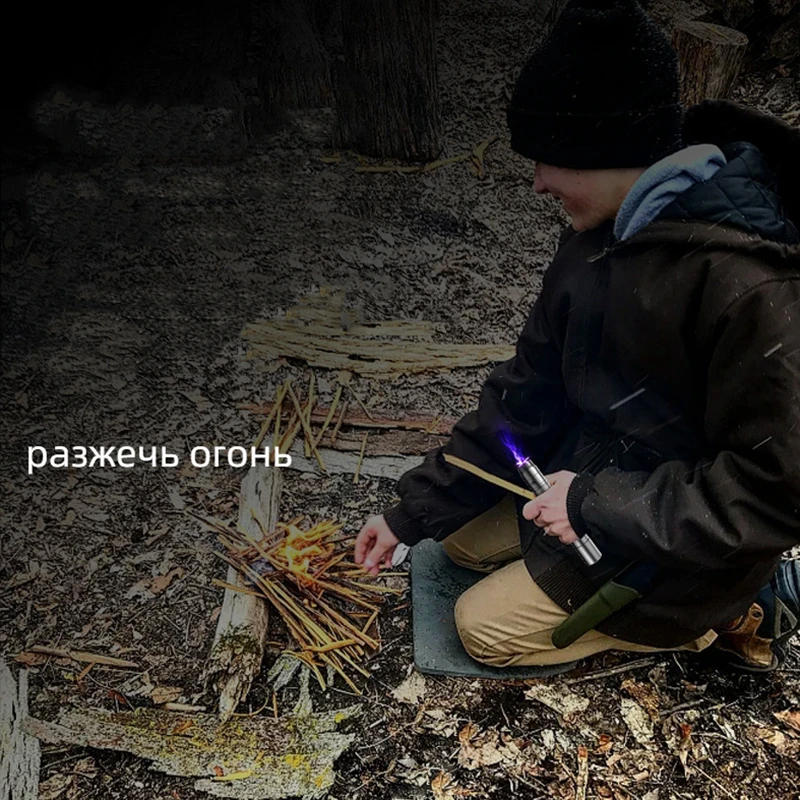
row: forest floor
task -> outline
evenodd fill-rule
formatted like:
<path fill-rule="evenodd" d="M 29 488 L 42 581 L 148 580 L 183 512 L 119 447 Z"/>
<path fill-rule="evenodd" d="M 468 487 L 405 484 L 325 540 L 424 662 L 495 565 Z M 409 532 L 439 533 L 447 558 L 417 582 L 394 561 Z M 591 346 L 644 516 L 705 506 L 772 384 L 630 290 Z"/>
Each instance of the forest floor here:
<path fill-rule="evenodd" d="M 31 714 L 47 720 L 76 699 L 112 710 L 121 698 L 136 706 L 151 705 L 147 686 L 181 687 L 180 700 L 207 702 L 198 680 L 213 637 L 223 591 L 210 582 L 225 575 L 211 535 L 185 509 L 233 521 L 243 469 L 187 467 L 191 447 L 250 445 L 263 418 L 238 406 L 271 401 L 286 378 L 306 387 L 313 372 L 322 405 L 329 405 L 340 375 L 293 359 L 248 359 L 244 325 L 279 315 L 325 286 L 344 291 L 346 308 L 363 321 L 418 319 L 435 324 L 434 342 L 514 345 L 566 218 L 553 199 L 533 194 L 531 166 L 508 149 L 503 108 L 514 77 L 536 35 L 522 5 L 508 1 L 493 10 L 491 39 L 482 7 L 462 1 L 444 9 L 440 48 L 445 157 L 471 152 L 488 139 L 483 176 L 466 160 L 420 174 L 355 172 L 360 158 L 328 148 L 329 113 L 300 115 L 233 156 L 236 135 L 226 112 L 99 106 L 65 91 L 42 104 L 42 115 L 72 143 L 41 157 L 28 175 L 23 153 L 3 166 L 15 175 L 3 204 L 2 524 L 0 528 L 0 651 L 10 661 L 36 644 L 117 655 L 141 664 L 140 672 L 94 669 L 78 680 L 76 665 L 43 658 L 31 663 Z M 785 669 L 765 677 L 726 672 L 706 656 L 659 653 L 629 672 L 577 682 L 568 690 L 586 701 L 578 718 L 526 696 L 530 684 L 424 677 L 409 698 L 396 691 L 413 668 L 408 592 L 388 603 L 378 622 L 382 645 L 356 700 L 339 681 L 324 692 L 312 685 L 312 700 L 319 709 L 361 703 L 354 744 L 337 762 L 336 800 L 577 797 L 582 747 L 587 749 L 589 797 L 644 800 L 679 798 L 789 799 L 798 786 L 800 651 L 795 642 Z M 147 761 L 108 751 L 45 746 L 41 774 L 50 796 L 102 800 L 184 800 L 203 797 L 190 780 L 152 772 Z M 458 417 L 473 407 L 491 364 L 384 379 L 353 375 L 351 388 L 374 414 Z M 394 480 L 285 471 L 281 518 L 337 519 L 349 534 L 392 501 Z M 182 458 L 177 469 L 25 469 L 28 446 L 161 445 Z M 733 98 L 782 116 L 798 110 L 791 79 L 775 70 L 743 74 Z M 564 694 L 565 681 L 634 660 L 634 656 L 611 653 L 587 661 L 570 675 L 540 681 Z M 279 654 L 286 635 L 274 617 L 264 671 Z M 257 710 L 271 693 L 259 677 L 244 711 Z M 292 708 L 299 689 L 292 683 L 278 694 L 279 710 Z M 155 593 L 149 580 L 171 574 Z"/>

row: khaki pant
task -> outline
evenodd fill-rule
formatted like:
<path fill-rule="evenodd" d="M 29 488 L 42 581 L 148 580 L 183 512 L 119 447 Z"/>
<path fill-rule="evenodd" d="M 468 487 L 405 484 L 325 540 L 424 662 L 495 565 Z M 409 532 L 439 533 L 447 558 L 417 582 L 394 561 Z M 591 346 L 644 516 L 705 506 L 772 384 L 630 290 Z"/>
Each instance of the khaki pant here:
<path fill-rule="evenodd" d="M 444 540 L 444 549 L 452 560 L 463 567 L 490 574 L 462 594 L 455 607 L 455 618 L 460 637 L 468 653 L 476 660 L 494 666 L 550 665 L 573 661 L 607 650 L 655 652 L 663 649 L 623 641 L 591 629 L 565 649 L 556 649 L 551 642 L 552 632 L 568 615 L 533 582 L 521 556 L 518 527 L 513 498 L 509 495 L 499 504 L 478 517 Z M 700 651 L 709 646 L 717 636 L 712 630 L 696 640 L 674 650 Z"/>

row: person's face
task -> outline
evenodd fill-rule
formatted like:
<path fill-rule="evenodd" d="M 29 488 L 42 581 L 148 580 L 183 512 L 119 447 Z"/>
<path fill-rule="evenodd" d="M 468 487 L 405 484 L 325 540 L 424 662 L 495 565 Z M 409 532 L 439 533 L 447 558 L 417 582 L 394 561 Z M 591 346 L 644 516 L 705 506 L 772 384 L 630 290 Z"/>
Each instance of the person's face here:
<path fill-rule="evenodd" d="M 615 217 L 625 195 L 642 170 L 621 169 L 583 170 L 568 169 L 537 162 L 535 166 L 534 181 L 534 190 L 538 193 L 549 193 L 560 200 L 566 212 L 571 218 L 573 228 L 577 231 L 592 229 Z"/>

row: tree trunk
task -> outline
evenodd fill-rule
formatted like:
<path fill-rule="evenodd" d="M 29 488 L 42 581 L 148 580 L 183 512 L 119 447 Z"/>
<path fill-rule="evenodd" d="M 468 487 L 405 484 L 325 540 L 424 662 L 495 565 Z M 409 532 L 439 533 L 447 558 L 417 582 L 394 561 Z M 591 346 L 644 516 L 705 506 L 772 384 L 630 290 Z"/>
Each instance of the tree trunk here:
<path fill-rule="evenodd" d="M 412 161 L 428 161 L 437 157 L 441 150 L 442 136 L 437 80 L 436 35 L 438 0 L 342 0 L 342 29 L 344 60 L 337 65 L 337 124 L 336 137 L 338 146 L 381 157 L 392 157 Z"/>
<path fill-rule="evenodd" d="M 678 20 L 672 29 L 672 42 L 680 60 L 681 100 L 688 107 L 706 99 L 718 99 L 727 97 L 743 63 L 748 43 L 747 35 L 727 27 L 689 20 Z"/>
<path fill-rule="evenodd" d="M 333 105 L 331 85 L 330 59 L 324 47 L 318 22 L 327 19 L 322 3 L 329 0 L 274 0 L 265 16 L 264 29 L 265 50 L 259 68 L 259 93 L 264 114 L 271 116 L 284 109 L 309 108 Z"/>
<path fill-rule="evenodd" d="M 20 682 L 18 687 L 11 671 L 0 658 L 0 743 L 0 800 L 35 800 L 38 796 L 38 788 L 40 768 L 40 748 L 38 740 L 24 731 L 23 726 L 28 716 L 27 693 L 27 671 L 20 672 Z"/>
<path fill-rule="evenodd" d="M 253 679 L 260 669 L 268 622 L 268 607 L 266 601 L 259 597 L 226 589 L 210 656 L 202 677 L 206 687 L 219 692 L 219 716 L 223 722 L 230 718 L 238 705 L 247 696 Z M 279 502 L 282 480 L 278 468 L 258 466 L 251 469 L 243 480 L 240 494 L 239 525 L 258 541 L 262 536 L 261 526 L 268 532 L 275 528 L 279 513 Z M 231 585 L 247 587 L 240 574 L 231 566 L 228 570 L 226 582 Z M 254 519 L 251 509 L 257 514 L 261 524 Z"/>
<path fill-rule="evenodd" d="M 246 66 L 246 53 L 250 22 L 249 0 L 236 0 L 229 2 L 222 0 L 205 0 L 204 8 L 203 59 L 205 63 L 232 78 L 238 78 Z"/>

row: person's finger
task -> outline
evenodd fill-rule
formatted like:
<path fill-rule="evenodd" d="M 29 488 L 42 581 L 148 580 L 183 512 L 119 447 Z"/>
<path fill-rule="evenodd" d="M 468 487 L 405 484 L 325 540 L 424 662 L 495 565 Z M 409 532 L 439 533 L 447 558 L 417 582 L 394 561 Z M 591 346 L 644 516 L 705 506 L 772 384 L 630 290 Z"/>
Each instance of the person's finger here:
<path fill-rule="evenodd" d="M 384 557 L 383 561 L 383 565 L 387 568 L 391 568 L 392 562 L 393 550 L 389 549 Z"/>
<path fill-rule="evenodd" d="M 523 510 L 523 515 L 525 519 L 531 520 L 535 519 L 540 510 L 537 500 L 531 500 L 524 505 Z"/>
<path fill-rule="evenodd" d="M 376 538 L 370 550 L 367 554 L 364 563 L 364 567 L 371 571 L 374 568 L 378 565 L 388 549 L 386 545 Z M 372 574 L 377 574 L 377 570 L 376 572 Z"/>
<path fill-rule="evenodd" d="M 355 547 L 355 560 L 357 564 L 363 563 L 367 550 L 372 541 L 375 537 L 374 531 L 370 528 L 364 527 L 357 536 Z"/>

